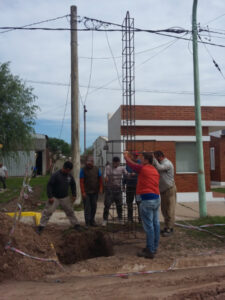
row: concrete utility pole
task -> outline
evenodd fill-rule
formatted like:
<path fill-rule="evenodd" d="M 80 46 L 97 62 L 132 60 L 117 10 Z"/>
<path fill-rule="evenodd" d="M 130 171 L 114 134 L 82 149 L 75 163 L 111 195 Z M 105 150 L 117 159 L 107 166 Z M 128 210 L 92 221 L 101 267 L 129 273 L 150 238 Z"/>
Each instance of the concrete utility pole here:
<path fill-rule="evenodd" d="M 193 4 L 192 17 L 192 26 L 193 48 L 193 57 L 194 79 L 194 85 L 195 107 L 195 116 L 196 138 L 197 153 L 198 169 L 198 182 L 199 204 L 199 209 L 200 217 L 207 216 L 206 195 L 205 184 L 204 161 L 203 147 L 202 136 L 201 113 L 200 96 L 199 75 L 198 56 L 198 44 L 197 21 L 197 6 L 198 0 L 194 0 Z"/>
<path fill-rule="evenodd" d="M 75 179 L 76 183 L 77 191 L 77 197 L 76 204 L 80 204 L 81 200 L 80 183 L 79 179 L 80 167 L 80 145 L 79 122 L 79 98 L 78 75 L 78 47 L 77 38 L 77 6 L 71 6 L 71 136 L 72 158 L 72 162 L 74 166 L 73 171 L 73 175 Z"/>

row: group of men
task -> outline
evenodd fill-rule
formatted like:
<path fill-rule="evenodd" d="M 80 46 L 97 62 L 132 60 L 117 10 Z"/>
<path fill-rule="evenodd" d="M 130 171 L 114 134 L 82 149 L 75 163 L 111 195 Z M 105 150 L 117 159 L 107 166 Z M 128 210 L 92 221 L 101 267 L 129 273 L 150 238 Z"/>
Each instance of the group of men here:
<path fill-rule="evenodd" d="M 123 222 L 122 217 L 123 204 L 122 203 L 122 193 L 126 191 L 127 212 L 128 222 L 133 222 L 133 203 L 135 199 L 138 206 L 138 214 L 139 222 L 141 222 L 140 204 L 141 200 L 140 196 L 135 194 L 138 180 L 138 173 L 127 164 L 126 167 L 120 165 L 120 157 L 113 157 L 112 164 L 107 164 L 104 171 L 104 186 L 105 198 L 104 196 L 103 226 L 107 225 L 110 207 L 115 201 L 119 224 Z M 73 176 L 70 174 L 74 164 L 68 161 L 64 163 L 63 168 L 52 175 L 47 186 L 47 190 L 48 200 L 42 214 L 40 224 L 37 229 L 38 233 L 42 232 L 52 214 L 56 209 L 60 205 L 65 212 L 69 220 L 76 230 L 82 230 L 82 229 L 74 213 L 73 204 L 76 198 L 76 185 Z M 152 151 L 153 160 L 152 164 L 156 169 L 160 175 L 159 184 L 161 203 L 161 209 L 164 219 L 164 228 L 161 232 L 162 236 L 168 236 L 172 234 L 173 230 L 175 215 L 176 193 L 176 188 L 174 180 L 174 167 L 170 160 L 167 159 L 161 151 L 155 151 L 154 155 Z M 97 202 L 99 193 L 103 193 L 103 181 L 100 169 L 94 165 L 93 157 L 88 157 L 84 166 L 80 172 L 80 184 L 82 197 L 84 208 L 84 216 L 86 227 L 93 226 L 97 226 L 95 219 L 97 207 Z M 131 152 L 130 157 L 133 163 L 141 165 L 140 157 L 143 155 L 137 152 Z M 72 201 L 69 195 L 69 186 L 72 194 Z"/>

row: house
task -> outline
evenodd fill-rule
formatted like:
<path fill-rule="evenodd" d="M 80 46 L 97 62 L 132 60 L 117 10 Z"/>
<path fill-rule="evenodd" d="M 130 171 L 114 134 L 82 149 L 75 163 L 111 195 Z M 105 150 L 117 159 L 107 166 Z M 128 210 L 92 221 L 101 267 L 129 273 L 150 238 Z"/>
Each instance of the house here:
<path fill-rule="evenodd" d="M 127 142 L 123 142 L 124 138 L 130 137 L 130 132 L 135 132 L 135 150 L 140 151 L 151 151 L 160 150 L 164 152 L 166 156 L 173 162 L 175 169 L 175 178 L 178 194 L 178 201 L 194 201 L 198 198 L 197 165 L 196 146 L 195 123 L 195 108 L 192 106 L 154 106 L 138 105 L 133 107 L 135 120 L 124 120 L 123 116 L 130 115 L 125 113 L 129 108 L 125 106 L 120 106 L 114 114 L 108 117 L 108 142 L 111 152 L 120 153 L 121 159 L 123 159 L 121 153 L 129 146 Z M 202 107 L 202 137 L 204 154 L 205 170 L 206 194 L 207 200 L 212 200 L 212 194 L 210 191 L 211 178 L 210 163 L 210 133 L 225 129 L 225 107 Z M 224 158 L 221 154 L 220 165 L 225 165 Z"/>
<path fill-rule="evenodd" d="M 221 130 L 211 134 L 210 149 L 210 166 L 211 184 L 219 186 L 225 185 L 225 130 Z"/>
<path fill-rule="evenodd" d="M 29 151 L 25 151 L 22 147 L 17 151 L 16 155 L 10 155 L 3 158 L 3 164 L 7 167 L 9 176 L 24 176 L 27 170 L 29 176 L 32 172 L 32 168 L 36 167 L 37 171 L 37 175 L 45 175 L 50 166 L 49 152 L 47 148 L 47 142 L 48 136 L 41 134 L 35 134 L 32 146 L 31 146 Z"/>

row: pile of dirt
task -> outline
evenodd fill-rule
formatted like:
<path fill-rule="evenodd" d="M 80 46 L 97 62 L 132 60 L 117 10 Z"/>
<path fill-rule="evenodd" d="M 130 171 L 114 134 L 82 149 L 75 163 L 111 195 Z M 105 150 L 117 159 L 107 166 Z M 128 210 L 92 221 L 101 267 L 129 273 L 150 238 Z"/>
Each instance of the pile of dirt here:
<path fill-rule="evenodd" d="M 28 198 L 23 200 L 23 211 L 36 211 L 38 210 L 41 203 L 38 199 L 40 199 L 41 191 L 42 193 L 42 189 L 40 186 L 36 186 L 32 188 L 32 192 L 28 194 Z M 13 212 L 17 210 L 18 197 L 16 197 L 7 202 L 0 203 L 0 211 L 5 212 Z"/>
<path fill-rule="evenodd" d="M 60 268 L 53 262 L 46 262 L 35 260 L 31 258 L 26 257 L 9 249 L 5 251 L 5 247 L 9 241 L 9 233 L 13 225 L 13 218 L 8 216 L 3 213 L 0 213 L 0 282 L 4 279 L 31 280 L 36 280 L 42 277 L 47 274 L 52 274 Z M 14 233 L 11 238 L 11 246 L 16 248 L 30 255 L 42 258 L 49 258 L 56 259 L 56 254 L 54 249 L 51 245 L 51 243 L 49 239 L 43 236 L 39 236 L 34 230 L 35 229 L 23 223 L 17 222 Z"/>
<path fill-rule="evenodd" d="M 86 230 L 84 229 L 80 232 L 73 229 L 62 230 L 59 226 L 54 226 L 54 228 L 49 227 L 45 230 L 44 234 L 48 235 L 49 238 L 53 241 L 56 252 L 60 262 L 64 264 L 73 264 L 79 261 L 85 260 L 91 258 L 105 256 L 105 257 L 113 255 L 113 243 L 108 233 L 97 230 L 99 229 L 93 230 L 90 229 Z"/>

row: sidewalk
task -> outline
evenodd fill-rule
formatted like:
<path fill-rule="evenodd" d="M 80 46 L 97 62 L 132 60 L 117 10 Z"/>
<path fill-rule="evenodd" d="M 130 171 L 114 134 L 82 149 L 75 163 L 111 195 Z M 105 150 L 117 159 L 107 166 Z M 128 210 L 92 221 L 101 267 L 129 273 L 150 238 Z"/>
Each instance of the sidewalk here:
<path fill-rule="evenodd" d="M 199 218 L 199 211 L 198 202 L 187 202 L 185 203 L 177 203 L 176 208 L 176 220 L 186 220 L 195 219 Z M 217 202 L 215 201 L 211 202 L 207 202 L 207 212 L 209 216 L 225 216 L 225 200 L 224 202 L 220 201 Z M 56 211 L 52 216 L 49 222 L 49 223 L 66 224 L 70 225 L 69 221 L 63 211 Z M 102 222 L 102 217 L 104 206 L 103 202 L 101 199 L 98 203 L 98 205 L 96 215 L 96 222 L 99 224 L 103 223 Z M 78 211 L 80 212 L 75 212 L 75 214 L 78 219 L 83 225 L 84 221 L 84 212 L 82 211 Z M 163 221 L 163 219 L 160 212 L 160 221 Z"/>

